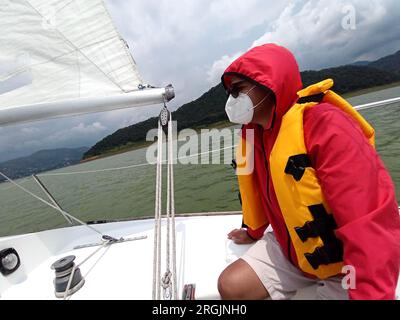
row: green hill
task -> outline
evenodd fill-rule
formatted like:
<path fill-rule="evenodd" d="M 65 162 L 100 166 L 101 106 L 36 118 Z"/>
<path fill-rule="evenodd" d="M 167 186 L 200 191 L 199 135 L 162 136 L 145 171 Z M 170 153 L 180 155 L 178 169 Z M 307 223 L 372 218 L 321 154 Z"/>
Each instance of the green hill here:
<path fill-rule="evenodd" d="M 302 72 L 303 85 L 305 87 L 309 85 L 331 77 L 335 83 L 333 90 L 340 94 L 344 94 L 355 91 L 393 83 L 400 80 L 400 74 L 398 75 L 394 73 L 368 66 L 359 66 L 350 65 L 333 68 L 325 69 L 318 71 L 308 71 Z"/>
<path fill-rule="evenodd" d="M 395 53 L 395 54 L 384 57 L 376 61 L 369 64 L 370 67 L 373 67 L 382 70 L 400 75 L 400 51 L 399 51 Z"/>
<path fill-rule="evenodd" d="M 301 73 L 304 87 L 328 78 L 334 79 L 335 83 L 334 89 L 337 93 L 344 94 L 363 89 L 394 83 L 400 81 L 400 51 L 395 54 L 370 63 L 364 62 L 360 64 L 347 65 L 334 68 L 330 68 L 317 71 L 305 71 Z M 208 91 L 199 98 L 178 108 L 173 114 L 173 119 L 178 122 L 178 130 L 186 128 L 195 128 L 204 127 L 219 122 L 228 120 L 224 110 L 227 97 L 221 83 Z M 154 117 L 142 122 L 118 130 L 114 133 L 106 137 L 97 143 L 84 154 L 84 159 L 103 155 L 119 149 L 123 150 L 136 144 L 143 143 L 149 130 L 157 127 L 157 118 Z"/>

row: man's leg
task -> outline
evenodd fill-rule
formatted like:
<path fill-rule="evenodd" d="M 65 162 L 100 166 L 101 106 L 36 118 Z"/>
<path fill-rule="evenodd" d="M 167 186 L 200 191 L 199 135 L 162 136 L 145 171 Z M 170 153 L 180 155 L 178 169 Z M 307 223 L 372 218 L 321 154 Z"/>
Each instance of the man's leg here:
<path fill-rule="evenodd" d="M 220 276 L 218 283 L 218 287 L 220 294 L 223 299 L 264 299 L 269 298 L 276 300 L 290 299 L 295 295 L 297 290 L 315 284 L 316 280 L 305 277 L 299 269 L 290 263 L 283 253 L 281 248 L 273 233 L 267 232 L 262 239 L 258 241 L 248 249 L 246 253 L 238 260 L 226 268 Z"/>
<path fill-rule="evenodd" d="M 218 280 L 218 289 L 222 299 L 231 300 L 262 300 L 268 298 L 269 295 L 263 284 L 253 269 L 243 259 L 239 259 L 227 267 L 221 274 Z"/>

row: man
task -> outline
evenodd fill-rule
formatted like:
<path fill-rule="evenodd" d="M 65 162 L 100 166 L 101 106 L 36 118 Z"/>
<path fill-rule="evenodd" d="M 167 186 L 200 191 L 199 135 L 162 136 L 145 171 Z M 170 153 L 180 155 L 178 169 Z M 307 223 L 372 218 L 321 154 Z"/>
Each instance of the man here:
<path fill-rule="evenodd" d="M 222 299 L 289 299 L 301 288 L 317 284 L 317 298 L 322 299 L 394 299 L 399 274 L 400 256 L 400 218 L 392 180 L 374 148 L 374 131 L 364 119 L 343 99 L 328 89 L 334 84 L 330 79 L 303 90 L 298 65 L 292 54 L 285 48 L 272 44 L 266 44 L 252 49 L 240 57 L 229 66 L 222 76 L 222 82 L 229 95 L 226 110 L 231 122 L 243 124 L 242 133 L 242 145 L 253 148 L 254 164 L 253 172 L 238 177 L 241 194 L 245 228 L 232 230 L 227 237 L 238 244 L 255 243 L 243 257 L 226 268 L 220 276 L 218 285 Z M 346 282 L 350 288 L 342 285 L 344 273 L 355 278 Z M 245 137 L 248 131 L 253 131 L 254 141 Z M 274 233 L 264 232 L 268 226 L 272 226 Z"/>

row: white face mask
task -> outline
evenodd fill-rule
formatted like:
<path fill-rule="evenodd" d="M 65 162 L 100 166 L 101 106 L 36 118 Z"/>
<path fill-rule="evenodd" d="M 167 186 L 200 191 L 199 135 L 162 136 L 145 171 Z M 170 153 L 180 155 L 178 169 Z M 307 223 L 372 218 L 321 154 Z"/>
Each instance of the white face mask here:
<path fill-rule="evenodd" d="M 239 93 L 238 97 L 234 98 L 231 94 L 229 97 L 225 107 L 225 110 L 230 121 L 230 122 L 240 124 L 247 124 L 251 122 L 253 118 L 254 114 L 254 109 L 260 105 L 260 104 L 266 100 L 269 95 L 268 93 L 255 107 L 252 101 L 248 94 L 252 90 L 257 86 L 253 86 L 247 93 Z"/>

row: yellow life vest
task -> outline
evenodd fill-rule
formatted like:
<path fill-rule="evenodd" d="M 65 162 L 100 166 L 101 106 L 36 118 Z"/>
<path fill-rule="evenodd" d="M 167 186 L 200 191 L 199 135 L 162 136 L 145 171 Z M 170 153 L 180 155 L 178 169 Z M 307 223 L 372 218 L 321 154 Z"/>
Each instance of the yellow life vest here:
<path fill-rule="evenodd" d="M 321 279 L 327 278 L 341 273 L 343 265 L 343 246 L 335 236 L 334 231 L 337 227 L 328 204 L 325 199 L 315 171 L 311 166 L 304 140 L 303 123 L 303 116 L 306 109 L 319 106 L 316 101 L 292 106 L 282 119 L 280 130 L 271 152 L 269 161 L 272 181 L 279 205 L 294 247 L 300 269 Z M 367 139 L 374 147 L 374 129 L 347 101 L 329 89 L 333 86 L 333 80 L 329 79 L 310 86 L 298 92 L 299 98 L 323 95 L 321 102 L 330 103 L 351 116 L 359 125 Z M 261 201 L 258 195 L 260 191 L 255 189 L 255 176 L 252 172 L 246 175 L 238 175 L 239 186 L 242 199 L 243 220 L 246 225 L 253 229 L 257 229 L 269 222 L 261 209 Z M 242 140 L 238 147 L 237 156 L 243 157 L 243 149 L 252 146 Z"/>

